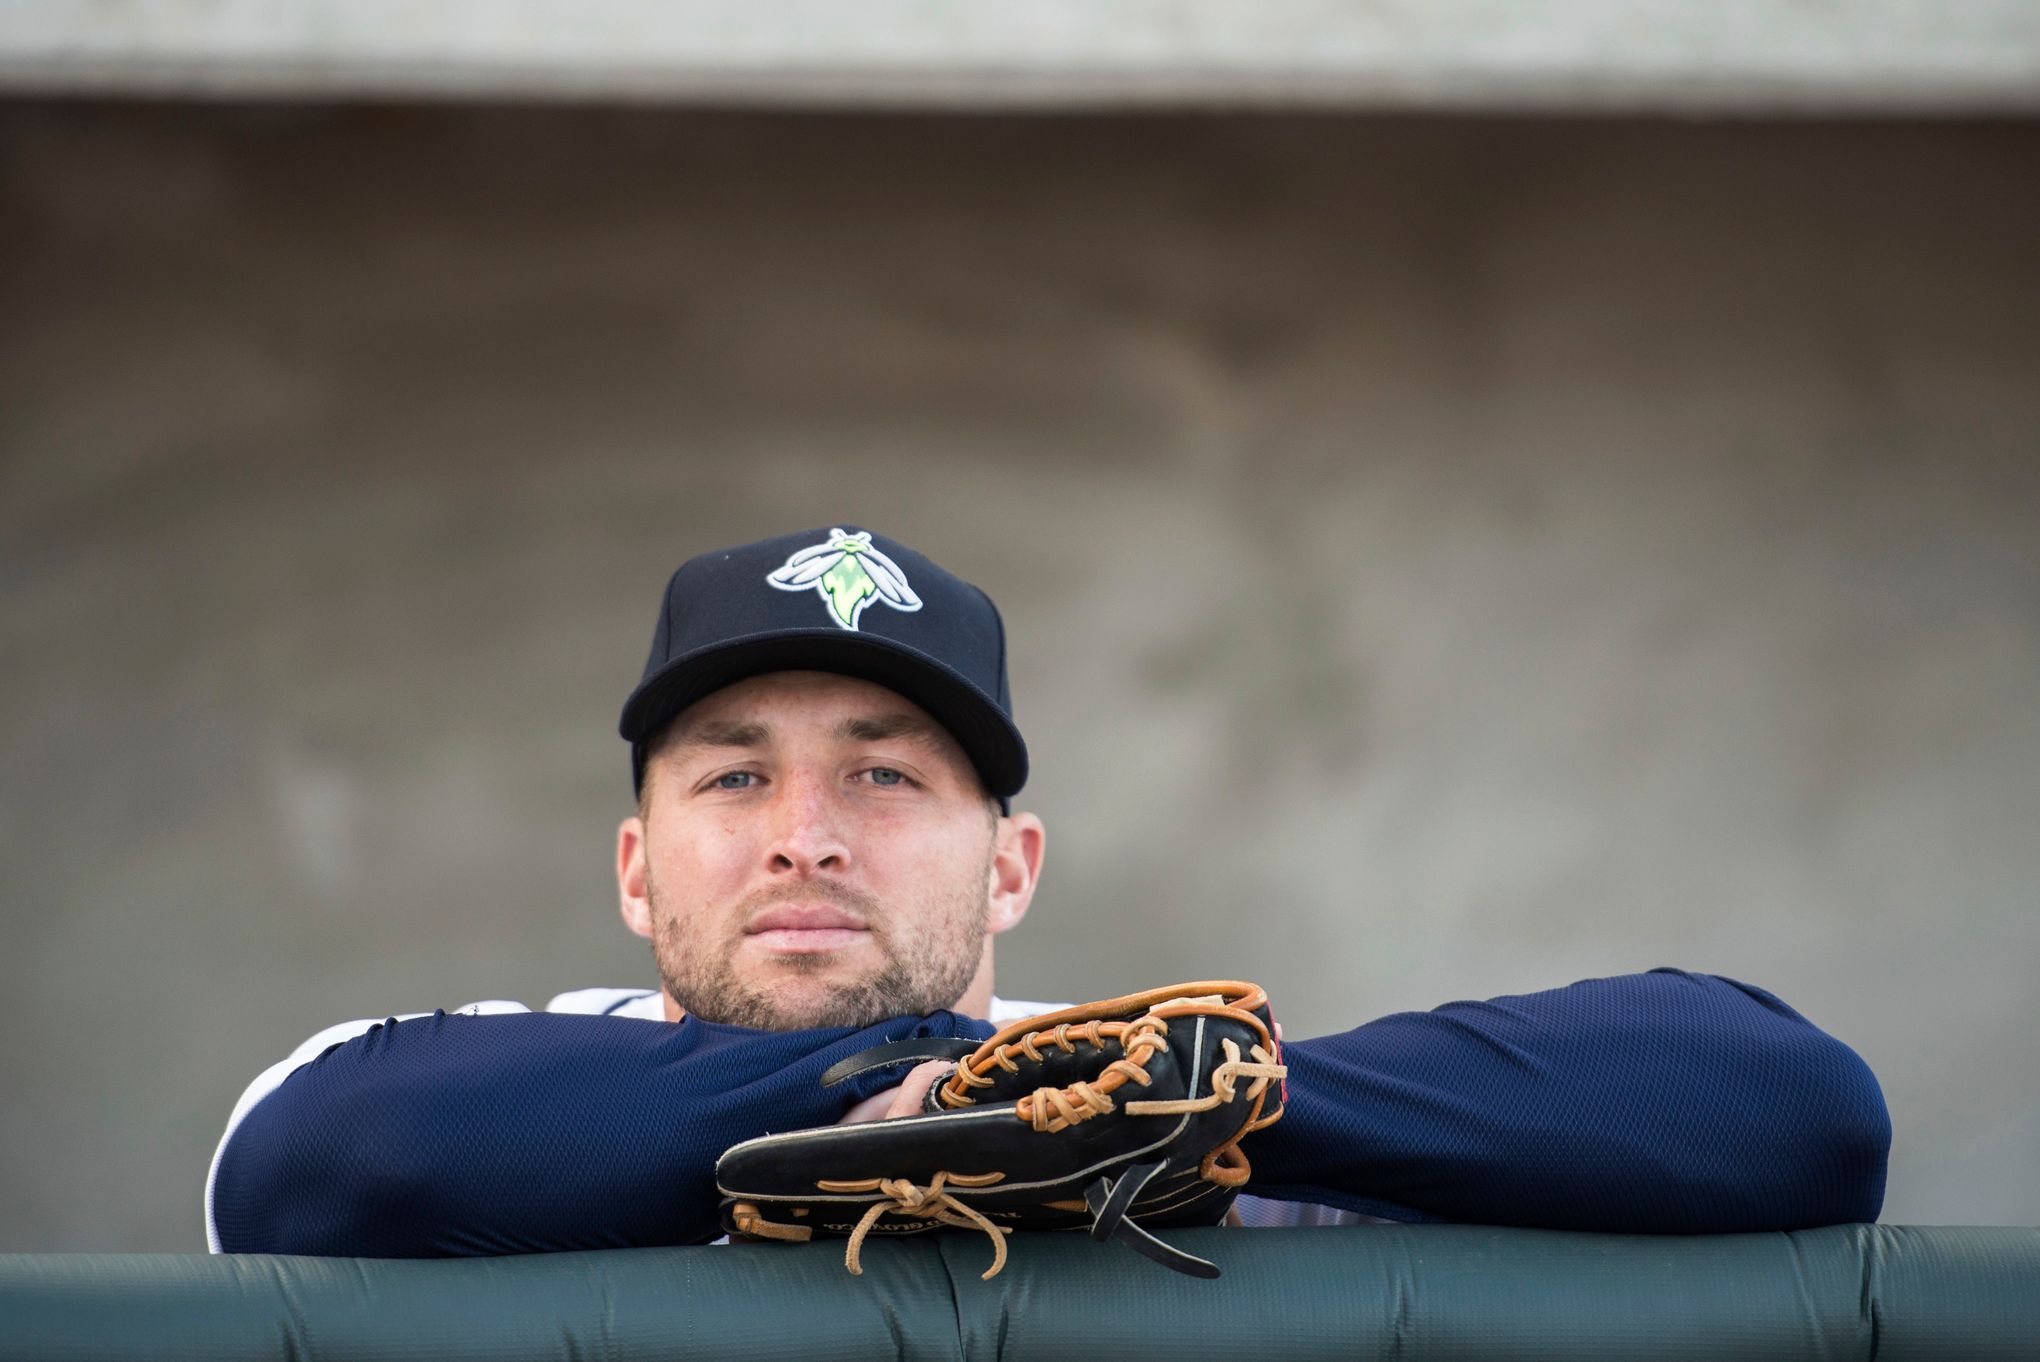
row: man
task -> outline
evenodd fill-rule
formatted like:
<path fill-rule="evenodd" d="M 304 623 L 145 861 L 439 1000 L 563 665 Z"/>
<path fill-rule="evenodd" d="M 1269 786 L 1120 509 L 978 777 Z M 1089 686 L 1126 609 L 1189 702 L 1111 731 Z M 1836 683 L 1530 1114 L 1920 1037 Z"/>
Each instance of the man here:
<path fill-rule="evenodd" d="M 930 1072 L 865 1074 L 839 1090 L 819 1087 L 823 1069 L 876 1043 L 935 1035 L 983 1038 L 994 1025 L 1041 1009 L 994 997 L 994 939 L 1028 912 L 1044 857 L 1041 820 L 1010 808 L 1028 767 L 1008 695 L 1004 626 L 989 598 L 902 544 L 838 527 L 702 554 L 669 581 L 645 674 L 621 715 L 640 803 L 617 837 L 621 915 L 652 947 L 661 989 L 565 993 L 540 1015 L 508 1003 L 325 1031 L 257 1080 L 236 1108 L 208 1181 L 209 1238 L 215 1250 L 418 1256 L 697 1243 L 718 1235 L 712 1165 L 722 1148 L 762 1133 L 910 1111 Z M 1241 1199 L 1249 1224 L 1332 1218 L 1446 1219 L 1587 1229 L 1676 1232 L 1772 1229 L 1876 1218 L 1890 1131 L 1876 1083 L 1856 1056 L 1764 991 L 1710 976 L 1655 972 L 1380 1019 L 1336 1036 L 1290 1042 L 1286 1118 L 1253 1138 L 1257 1198 Z"/>

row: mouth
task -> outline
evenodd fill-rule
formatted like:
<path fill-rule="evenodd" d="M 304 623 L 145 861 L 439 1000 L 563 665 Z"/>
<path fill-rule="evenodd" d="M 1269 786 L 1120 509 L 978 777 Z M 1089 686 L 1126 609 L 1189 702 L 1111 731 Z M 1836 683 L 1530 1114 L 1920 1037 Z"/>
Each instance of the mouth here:
<path fill-rule="evenodd" d="M 843 949 L 871 936 L 869 929 L 857 916 L 830 905 L 781 905 L 761 914 L 746 927 L 745 937 L 767 951 L 785 954 L 824 953 Z"/>

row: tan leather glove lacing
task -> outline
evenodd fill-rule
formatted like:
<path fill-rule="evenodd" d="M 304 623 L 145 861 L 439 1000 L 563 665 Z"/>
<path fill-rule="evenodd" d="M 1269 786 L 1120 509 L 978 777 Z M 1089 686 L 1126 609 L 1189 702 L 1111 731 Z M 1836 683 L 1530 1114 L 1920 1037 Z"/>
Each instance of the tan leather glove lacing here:
<path fill-rule="evenodd" d="M 982 1229 L 991 1237 L 995 1251 L 992 1265 L 981 1277 L 987 1281 L 1004 1267 L 1007 1255 L 1005 1236 L 1011 1234 L 1011 1228 L 997 1226 L 974 1208 L 949 1196 L 944 1189 L 946 1182 L 962 1187 L 985 1187 L 1001 1181 L 1005 1174 L 957 1175 L 938 1171 L 928 1185 L 923 1188 L 905 1179 L 817 1180 L 819 1190 L 834 1193 L 865 1193 L 877 1191 L 893 1199 L 889 1202 L 876 1202 L 867 1209 L 849 1238 L 844 1261 L 849 1273 L 861 1276 L 860 1250 L 866 1237 L 882 1216 L 890 1214 L 929 1219 L 957 1227 Z"/>

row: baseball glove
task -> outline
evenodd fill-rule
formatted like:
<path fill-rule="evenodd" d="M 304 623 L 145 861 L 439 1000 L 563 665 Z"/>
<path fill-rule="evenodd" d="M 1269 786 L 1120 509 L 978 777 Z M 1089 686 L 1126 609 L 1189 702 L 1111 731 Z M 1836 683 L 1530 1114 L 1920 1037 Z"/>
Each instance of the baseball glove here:
<path fill-rule="evenodd" d="M 1007 1026 L 982 1044 L 937 1038 L 878 1047 L 840 1063 L 823 1076 L 826 1085 L 878 1067 L 963 1055 L 956 1069 L 930 1088 L 924 1115 L 764 1136 L 730 1147 L 716 1164 L 723 1223 L 733 1234 L 802 1242 L 816 1235 L 847 1235 L 846 1267 L 861 1274 L 860 1249 L 870 1234 L 917 1234 L 946 1227 L 977 1228 L 991 1237 L 995 1254 L 986 1280 L 1002 1270 L 1011 1229 L 1087 1229 L 1094 1239 L 1119 1241 L 1165 1266 L 1199 1277 L 1218 1277 L 1215 1265 L 1164 1244 L 1143 1227 L 1219 1224 L 1251 1171 L 1239 1142 L 1282 1115 L 1284 1068 L 1265 992 L 1249 982 L 1209 981 L 1182 984 L 1036 1016 Z"/>

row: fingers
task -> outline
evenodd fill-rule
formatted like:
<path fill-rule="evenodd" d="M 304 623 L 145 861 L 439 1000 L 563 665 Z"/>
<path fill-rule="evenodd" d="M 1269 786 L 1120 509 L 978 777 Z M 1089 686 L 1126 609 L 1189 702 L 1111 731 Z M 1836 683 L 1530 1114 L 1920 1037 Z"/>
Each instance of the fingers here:
<path fill-rule="evenodd" d="M 854 1104 L 836 1124 L 841 1125 L 884 1119 L 889 1113 L 889 1109 L 899 1089 L 895 1087 L 885 1089 Z"/>
<path fill-rule="evenodd" d="M 928 1091 L 942 1076 L 955 1067 L 952 1061 L 932 1060 L 916 1065 L 899 1085 L 882 1090 L 858 1102 L 838 1121 L 839 1125 L 921 1114 Z"/>
<path fill-rule="evenodd" d="M 955 1066 L 953 1061 L 933 1060 L 916 1065 L 898 1088 L 893 1090 L 896 1096 L 885 1114 L 887 1118 L 920 1114 L 924 1109 L 924 1105 L 929 1089 Z"/>

